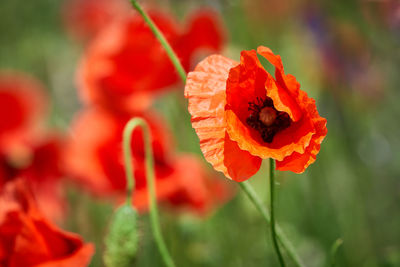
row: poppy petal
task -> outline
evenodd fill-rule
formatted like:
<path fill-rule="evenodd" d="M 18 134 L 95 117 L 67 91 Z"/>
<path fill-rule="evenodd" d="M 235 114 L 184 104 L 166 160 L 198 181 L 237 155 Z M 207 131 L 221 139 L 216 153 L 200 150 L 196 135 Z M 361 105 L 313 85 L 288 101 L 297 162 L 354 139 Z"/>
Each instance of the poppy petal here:
<path fill-rule="evenodd" d="M 218 15 L 215 11 L 207 9 L 202 10 L 197 10 L 191 14 L 187 21 L 188 26 L 186 32 L 182 36 L 177 46 L 176 50 L 181 58 L 186 59 L 191 59 L 194 53 L 204 50 L 209 51 L 217 51 L 221 50 L 224 43 L 225 36 L 223 28 Z"/>
<path fill-rule="evenodd" d="M 298 121 L 302 115 L 301 109 L 296 101 L 296 98 L 300 90 L 300 86 L 297 82 L 293 76 L 284 74 L 284 70 L 281 58 L 279 55 L 274 55 L 270 49 L 266 47 L 258 46 L 257 52 L 268 60 L 271 64 L 275 66 L 276 70 L 275 74 L 276 78 L 276 82 L 272 79 L 268 79 L 266 84 L 268 97 L 269 97 L 273 100 L 275 108 L 280 111 L 286 112 L 294 122 Z"/>
<path fill-rule="evenodd" d="M 0 71 L 0 151 L 9 154 L 19 153 L 21 149 L 26 146 L 27 142 L 33 139 L 40 131 L 39 119 L 44 116 L 47 106 L 47 101 L 44 88 L 36 79 L 27 74 L 14 71 Z"/>
<path fill-rule="evenodd" d="M 168 198 L 168 204 L 174 207 L 180 207 L 183 209 L 187 209 L 201 216 L 207 215 L 217 206 L 222 204 L 230 199 L 233 195 L 233 190 L 227 182 L 219 178 L 216 172 L 209 172 L 202 162 L 197 156 L 185 153 L 178 156 L 175 161 L 175 167 L 177 170 L 178 176 L 175 182 L 178 184 L 179 190 Z"/>
<path fill-rule="evenodd" d="M 266 90 L 265 85 L 268 75 L 261 65 L 254 50 L 250 51 L 242 51 L 240 64 L 230 70 L 228 79 L 226 85 L 226 99 L 227 105 L 226 109 L 230 109 L 244 122 L 251 113 L 249 110 L 249 103 L 254 102 L 258 99 L 266 99 Z"/>
<path fill-rule="evenodd" d="M 306 123 L 300 123 L 286 129 L 276 135 L 273 143 L 269 144 L 264 142 L 258 132 L 244 124 L 236 115 L 232 110 L 226 110 L 225 115 L 227 131 L 231 139 L 237 142 L 240 149 L 248 151 L 252 155 L 260 157 L 264 159 L 269 158 L 280 160 L 293 153 L 293 152 L 304 153 L 306 147 L 308 146 L 314 132 L 312 125 L 310 121 Z"/>
<path fill-rule="evenodd" d="M 242 181 L 247 179 L 253 175 L 259 169 L 261 162 L 260 158 L 252 156 L 246 151 L 241 150 L 238 146 L 236 142 L 231 141 L 226 132 L 226 125 L 224 117 L 224 112 L 226 101 L 225 99 L 226 95 L 225 91 L 229 70 L 239 63 L 219 55 L 214 55 L 208 57 L 198 64 L 195 70 L 189 74 L 185 88 L 185 96 L 189 101 L 189 112 L 192 117 L 192 126 L 195 130 L 200 140 L 200 147 L 207 161 L 212 164 L 215 169 L 224 173 L 227 177 L 237 181 Z"/>
<path fill-rule="evenodd" d="M 326 119 L 319 117 L 318 113 L 315 108 L 315 117 L 314 122 L 316 130 L 316 133 L 313 135 L 309 145 L 306 149 L 304 153 L 300 154 L 300 153 L 295 152 L 289 156 L 284 158 L 282 161 L 276 161 L 276 169 L 282 171 L 291 171 L 296 173 L 300 173 L 304 172 L 306 168 L 316 160 L 316 156 L 319 152 L 321 143 L 325 137 L 327 133 L 326 123 L 327 123 Z"/>
<path fill-rule="evenodd" d="M 0 210 L 0 230 L 2 238 L 0 238 L 0 247 L 5 250 L 2 261 L 10 263 L 7 266 L 25 266 L 56 267 L 70 266 L 83 267 L 88 265 L 94 251 L 93 245 L 84 243 L 80 236 L 62 230 L 47 220 L 41 213 L 37 207 L 30 189 L 22 177 L 8 183 L 0 192 L 0 202 L 2 207 Z"/>

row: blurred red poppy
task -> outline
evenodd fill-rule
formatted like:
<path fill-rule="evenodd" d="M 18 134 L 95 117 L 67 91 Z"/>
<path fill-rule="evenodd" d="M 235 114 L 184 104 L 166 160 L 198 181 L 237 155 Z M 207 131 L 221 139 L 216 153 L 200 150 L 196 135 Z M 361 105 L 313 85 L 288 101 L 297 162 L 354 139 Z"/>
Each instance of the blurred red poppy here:
<path fill-rule="evenodd" d="M 104 110 L 98 109 L 89 109 L 78 114 L 71 128 L 72 134 L 71 139 L 67 145 L 65 160 L 66 172 L 70 174 L 73 178 L 77 179 L 89 188 L 93 192 L 100 195 L 107 195 L 125 191 L 126 183 L 122 151 L 122 134 L 125 124 L 129 119 L 129 117 L 118 117 Z M 152 132 L 153 144 L 157 177 L 164 177 L 170 174 L 172 170 L 165 155 L 170 145 L 170 141 L 164 126 L 155 115 L 151 114 L 143 116 L 149 123 Z M 145 185 L 144 172 L 144 156 L 142 132 L 140 128 L 134 131 L 132 138 L 132 151 L 135 168 L 136 182 L 136 186 L 138 190 Z M 169 191 L 165 186 L 163 189 Z M 162 194 L 162 190 L 157 191 Z"/>
<path fill-rule="evenodd" d="M 96 194 L 104 196 L 115 196 L 119 198 L 124 195 L 126 184 L 122 150 L 122 136 L 123 128 L 130 117 L 118 117 L 104 110 L 98 109 L 93 109 L 85 111 L 78 115 L 72 127 L 73 135 L 66 150 L 65 163 L 66 171 L 72 177 Z M 172 148 L 169 133 L 158 116 L 153 113 L 140 114 L 149 124 L 151 129 L 156 179 L 157 200 L 169 200 L 177 205 L 184 206 L 183 199 L 187 207 L 193 207 L 193 211 L 207 211 L 211 203 L 218 203 L 211 198 L 219 199 L 225 198 L 227 191 L 220 190 L 221 198 L 217 196 L 207 199 L 210 195 L 209 189 L 217 191 L 217 186 L 208 186 L 205 179 L 210 179 L 200 167 L 200 163 L 190 158 L 180 157 L 176 158 L 171 154 Z M 133 132 L 132 141 L 132 147 L 134 170 L 136 185 L 134 195 L 134 204 L 139 211 L 145 211 L 148 207 L 148 195 L 145 168 L 142 131 L 138 129 Z M 188 181 L 191 177 L 196 188 L 201 190 L 188 189 Z M 199 172 L 192 173 L 187 165 L 184 169 L 185 162 L 189 164 Z M 174 201 L 178 194 L 182 196 L 180 201 Z"/>
<path fill-rule="evenodd" d="M 167 88 L 178 84 L 180 80 L 175 69 L 166 53 L 147 25 L 138 14 L 133 13 L 128 17 L 117 21 L 102 31 L 89 47 L 85 54 L 78 72 L 79 87 L 85 101 L 99 105 L 118 112 L 135 112 L 143 110 L 150 105 L 155 94 Z M 189 70 L 197 53 L 203 51 L 219 51 L 222 47 L 224 36 L 217 15 L 210 11 L 197 11 L 189 17 L 187 28 L 180 27 L 171 15 L 154 9 L 149 10 L 149 14 L 168 40 L 180 59 L 185 69 Z"/>
<path fill-rule="evenodd" d="M 232 198 L 234 192 L 232 187 L 218 177 L 213 173 L 206 170 L 199 158 L 190 154 L 181 154 L 175 160 L 174 169 L 176 174 L 174 175 L 172 183 L 176 184 L 176 191 L 167 197 L 166 203 L 174 209 L 183 210 L 189 210 L 201 216 L 208 215 L 216 207 L 226 202 Z"/>
<path fill-rule="evenodd" d="M 97 33 L 113 21 L 113 20 L 128 14 L 131 9 L 128 1 L 120 0 L 66 0 L 62 11 L 63 21 L 68 32 L 73 38 L 80 40 L 85 40 L 87 41 L 94 37 Z"/>
<path fill-rule="evenodd" d="M 62 143 L 59 137 L 54 135 L 43 138 L 43 140 L 38 140 L 29 146 L 25 147 L 26 151 L 24 156 L 20 155 L 17 157 L 5 154 L 0 154 L 0 187 L 2 187 L 8 182 L 16 179 L 21 176 L 26 180 L 33 192 L 37 201 L 39 209 L 49 218 L 53 220 L 58 220 L 64 216 L 65 208 L 63 193 L 61 189 L 62 183 L 61 179 L 63 175 L 61 171 L 61 167 Z"/>
<path fill-rule="evenodd" d="M 25 165 L 19 167 L 18 176 L 24 177 L 34 193 L 40 211 L 48 218 L 54 221 L 62 219 L 65 215 L 66 207 L 63 190 L 62 189 L 63 183 L 62 179 L 64 175 L 61 168 L 62 160 L 62 151 L 64 147 L 63 141 L 58 135 L 51 135 L 47 136 L 43 136 L 42 140 L 37 140 L 33 146 L 31 154 L 28 161 L 25 162 Z"/>
<path fill-rule="evenodd" d="M 192 116 L 192 124 L 200 139 L 200 145 L 205 158 L 213 165 L 216 170 L 221 171 L 228 177 L 238 181 L 246 180 L 259 170 L 262 159 L 271 158 L 276 160 L 278 170 L 288 170 L 298 173 L 303 172 L 315 159 L 320 149 L 320 144 L 327 133 L 326 124 L 326 119 L 320 117 L 317 111 L 314 99 L 308 97 L 304 91 L 300 90 L 300 86 L 294 76 L 285 74 L 280 56 L 274 55 L 270 49 L 261 46 L 255 51 L 242 51 L 240 63 L 234 61 L 218 55 L 211 56 L 199 63 L 194 72 L 189 73 L 184 95 L 189 99 L 189 111 Z M 275 66 L 275 78 L 264 69 L 257 56 L 257 52 Z"/>
<path fill-rule="evenodd" d="M 39 119 L 43 116 L 46 106 L 46 101 L 41 84 L 29 75 L 11 71 L 0 71 L 0 153 L 24 154 L 24 148 L 29 139 L 38 134 Z"/>
<path fill-rule="evenodd" d="M 32 188 L 41 210 L 48 217 L 52 219 L 57 219 L 61 218 L 64 212 L 64 203 L 61 192 L 60 185 L 62 175 L 60 166 L 62 143 L 61 138 L 55 134 L 45 134 L 43 129 L 40 124 L 44 121 L 45 115 L 44 114 L 46 103 L 43 89 L 39 82 L 26 74 L 3 71 L 0 75 L 0 186 L 20 176 L 24 177 Z"/>
<path fill-rule="evenodd" d="M 61 230 L 46 219 L 42 215 L 36 207 L 32 194 L 23 182 L 23 180 L 18 179 L 8 183 L 1 189 L 0 198 L 0 266 L 15 267 L 36 267 L 40 266 L 53 267 L 65 267 L 69 266 L 80 267 L 87 266 L 94 251 L 92 244 L 84 244 L 82 240 L 78 235 L 66 232 Z"/>

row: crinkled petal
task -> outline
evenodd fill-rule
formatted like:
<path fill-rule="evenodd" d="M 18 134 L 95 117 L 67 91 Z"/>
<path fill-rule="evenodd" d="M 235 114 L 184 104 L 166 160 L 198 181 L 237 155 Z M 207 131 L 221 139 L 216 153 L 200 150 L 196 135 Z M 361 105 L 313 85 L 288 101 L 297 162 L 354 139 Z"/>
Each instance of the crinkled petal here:
<path fill-rule="evenodd" d="M 279 55 L 274 55 L 270 49 L 265 47 L 259 47 L 257 51 L 269 61 L 276 68 L 275 79 L 262 67 L 255 51 L 246 51 L 242 52 L 241 61 L 240 65 L 231 69 L 227 84 L 227 102 L 225 114 L 226 127 L 230 138 L 238 143 L 240 149 L 248 151 L 251 155 L 258 156 L 262 158 L 273 158 L 280 161 L 294 153 L 301 155 L 305 153 L 316 133 L 315 119 L 320 117 L 315 115 L 316 111 L 315 102 L 313 99 L 308 97 L 306 93 L 300 90 L 300 85 L 292 75 L 285 75 L 281 59 Z M 265 95 L 272 99 L 277 110 L 288 113 L 292 121 L 291 126 L 275 134 L 273 143 L 267 143 L 263 141 L 259 132 L 248 125 L 246 120 L 253 111 L 248 111 L 249 102 L 258 103 L 256 98 L 265 99 Z"/>
<path fill-rule="evenodd" d="M 248 108 L 250 102 L 258 102 L 257 98 L 262 100 L 266 98 L 266 92 L 265 83 L 268 78 L 268 74 L 261 65 L 254 50 L 249 51 L 242 51 L 241 56 L 241 63 L 230 70 L 228 80 L 226 86 L 226 94 L 227 104 L 226 109 L 230 109 L 244 122 L 251 113 Z"/>
<path fill-rule="evenodd" d="M 314 130 L 310 131 L 310 127 L 314 128 L 310 121 L 303 123 L 299 123 L 282 131 L 274 137 L 274 141 L 270 144 L 264 142 L 261 137 L 260 133 L 246 125 L 240 120 L 232 110 L 226 110 L 225 115 L 229 136 L 232 140 L 236 141 L 240 149 L 248 151 L 252 155 L 266 159 L 267 158 L 272 158 L 280 160 L 294 152 L 304 153 L 306 147 L 308 146 L 314 132 Z"/>
<path fill-rule="evenodd" d="M 192 125 L 196 132 L 200 140 L 200 147 L 206 159 L 215 169 L 224 173 L 227 177 L 237 181 L 241 181 L 250 178 L 259 168 L 261 163 L 261 159 L 251 156 L 247 151 L 243 151 L 237 146 L 236 142 L 231 141 L 226 132 L 226 125 L 224 117 L 224 112 L 226 101 L 226 95 L 225 91 L 229 70 L 239 63 L 221 56 L 213 55 L 200 62 L 194 71 L 189 73 L 185 89 L 185 96 L 189 101 L 189 111 L 192 117 Z"/>
<path fill-rule="evenodd" d="M 294 122 L 298 121 L 302 117 L 302 113 L 301 108 L 296 100 L 300 86 L 296 81 L 294 77 L 290 75 L 285 75 L 280 55 L 274 55 L 270 49 L 266 47 L 261 46 L 257 48 L 257 52 L 268 60 L 276 69 L 275 73 L 276 81 L 272 79 L 267 80 L 266 86 L 267 88 L 267 95 L 274 101 L 274 106 L 277 110 L 286 112 Z"/>
<path fill-rule="evenodd" d="M 303 154 L 295 152 L 281 161 L 276 161 L 276 169 L 282 171 L 291 171 L 296 173 L 300 173 L 304 172 L 306 168 L 316 160 L 316 156 L 319 152 L 321 143 L 325 137 L 327 133 L 326 123 L 326 119 L 319 116 L 315 108 L 314 118 L 313 119 L 316 130 L 316 133 L 313 135 L 309 145 Z"/>

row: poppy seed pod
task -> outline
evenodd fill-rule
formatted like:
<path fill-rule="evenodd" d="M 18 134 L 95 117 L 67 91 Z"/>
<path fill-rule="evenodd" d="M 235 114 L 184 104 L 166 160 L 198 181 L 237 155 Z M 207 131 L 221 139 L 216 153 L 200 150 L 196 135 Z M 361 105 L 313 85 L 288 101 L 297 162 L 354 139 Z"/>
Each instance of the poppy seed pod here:
<path fill-rule="evenodd" d="M 138 246 L 137 221 L 137 212 L 129 205 L 125 204 L 117 209 L 110 224 L 108 235 L 105 238 L 105 242 L 106 248 L 104 256 L 104 261 L 107 267 L 128 267 L 133 265 L 135 258 Z"/>

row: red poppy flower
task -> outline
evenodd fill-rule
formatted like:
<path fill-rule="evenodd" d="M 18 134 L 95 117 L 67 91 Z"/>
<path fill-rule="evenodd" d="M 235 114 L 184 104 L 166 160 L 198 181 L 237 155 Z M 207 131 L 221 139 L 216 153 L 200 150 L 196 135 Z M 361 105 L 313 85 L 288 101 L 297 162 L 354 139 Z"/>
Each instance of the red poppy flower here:
<path fill-rule="evenodd" d="M 43 137 L 42 140 L 37 140 L 34 146 L 29 160 L 25 164 L 25 166 L 20 166 L 19 175 L 25 178 L 32 189 L 36 199 L 40 211 L 48 218 L 54 221 L 59 220 L 63 218 L 66 210 L 64 195 L 62 188 L 63 184 L 63 179 L 64 174 L 61 167 L 62 161 L 62 150 L 65 148 L 63 142 L 59 136 L 53 135 Z"/>
<path fill-rule="evenodd" d="M 82 40 L 88 40 L 92 38 L 100 31 L 115 19 L 128 14 L 131 9 L 128 1 L 118 0 L 66 0 L 65 4 L 63 7 L 63 20 L 67 30 L 74 38 Z"/>
<path fill-rule="evenodd" d="M 320 117 L 316 108 L 315 101 L 302 91 L 294 76 L 285 74 L 280 56 L 274 55 L 270 49 L 261 46 L 255 51 L 242 51 L 240 63 L 217 55 L 211 56 L 199 63 L 194 72 L 189 73 L 184 95 L 189 99 L 189 111 L 192 116 L 192 124 L 200 139 L 201 149 L 205 157 L 213 166 L 217 170 L 222 172 L 228 177 L 238 181 L 246 180 L 259 170 L 262 159 L 269 158 L 276 159 L 277 170 L 289 170 L 300 174 L 314 161 L 320 149 L 320 144 L 327 133 L 326 120 Z M 275 68 L 275 78 L 264 69 L 257 56 L 257 52 L 268 60 Z"/>
<path fill-rule="evenodd" d="M 1 71 L 0 74 L 0 153 L 11 153 L 15 154 L 24 153 L 24 147 L 29 138 L 36 134 L 39 119 L 44 113 L 46 104 L 43 89 L 40 83 L 28 75 L 10 71 Z"/>
<path fill-rule="evenodd" d="M 180 80 L 175 69 L 166 53 L 147 25 L 138 14 L 134 13 L 132 15 L 115 23 L 103 31 L 99 35 L 89 47 L 83 59 L 78 73 L 79 87 L 85 100 L 115 111 L 124 112 L 141 111 L 149 106 L 155 94 L 163 89 L 179 84 Z M 181 28 L 171 16 L 160 11 L 150 9 L 149 14 L 168 40 L 180 59 L 185 69 L 188 70 L 197 52 L 207 50 L 220 51 L 223 41 L 222 32 L 215 14 L 208 11 L 197 12 L 189 18 L 189 25 L 187 29 Z"/>
<path fill-rule="evenodd" d="M 63 175 L 60 168 L 61 160 L 61 151 L 62 147 L 60 139 L 55 136 L 51 137 L 47 137 L 42 140 L 37 140 L 37 142 L 26 148 L 26 152 L 24 156 L 15 157 L 4 154 L 0 154 L 0 187 L 13 180 L 19 177 L 23 177 L 29 185 L 33 192 L 37 201 L 39 209 L 49 218 L 53 220 L 57 220 L 63 217 L 65 209 L 63 194 L 61 188 L 61 179 Z"/>
<path fill-rule="evenodd" d="M 82 183 L 92 191 L 97 194 L 102 195 L 108 195 L 126 191 L 126 181 L 122 151 L 122 138 L 123 128 L 130 117 L 118 117 L 103 110 L 97 109 L 92 109 L 85 111 L 78 115 L 72 126 L 72 136 L 70 141 L 67 145 L 65 160 L 65 171 Z M 157 178 L 161 178 L 170 174 L 172 170 L 165 156 L 170 144 L 169 138 L 164 126 L 158 118 L 152 114 L 144 116 L 149 123 L 152 133 L 152 141 L 155 160 L 156 172 Z M 140 128 L 134 131 L 132 138 L 132 150 L 135 169 L 136 183 L 137 190 L 145 186 L 145 177 L 144 154 L 142 132 Z M 163 191 L 171 191 L 165 186 L 158 190 L 159 194 L 164 194 Z"/>
<path fill-rule="evenodd" d="M 92 244 L 84 244 L 81 238 L 77 235 L 63 231 L 45 219 L 36 207 L 34 202 L 33 197 L 22 180 L 16 180 L 8 183 L 1 191 L 0 198 L 0 266 L 15 267 L 37 267 L 41 266 L 52 267 L 68 267 L 66 266 L 82 267 L 87 266 L 94 251 Z"/>
<path fill-rule="evenodd" d="M 28 75 L 12 72 L 2 72 L 0 75 L 0 186 L 20 176 L 24 177 L 32 188 L 34 192 L 41 210 L 51 219 L 58 219 L 62 217 L 64 209 L 64 202 L 62 197 L 60 179 L 62 175 L 59 164 L 60 164 L 62 144 L 61 139 L 55 135 L 46 135 L 41 131 L 40 122 L 44 119 L 45 99 L 42 86 L 35 80 Z"/>
<path fill-rule="evenodd" d="M 92 109 L 84 112 L 79 115 L 72 127 L 73 136 L 66 151 L 65 162 L 66 172 L 91 191 L 102 196 L 113 195 L 119 198 L 125 194 L 126 186 L 126 179 L 123 160 L 122 147 L 122 138 L 123 128 L 130 117 L 118 117 L 101 109 Z M 172 153 L 171 140 L 167 130 L 155 114 L 141 114 L 149 124 L 152 134 L 156 182 L 157 200 L 162 201 L 170 200 L 178 207 L 186 206 L 199 213 L 210 210 L 211 204 L 217 204 L 227 198 L 228 189 L 220 188 L 216 186 L 210 186 L 207 181 L 212 178 L 200 168 L 200 163 L 189 157 L 176 157 Z M 144 157 L 142 131 L 138 129 L 133 132 L 132 141 L 132 147 L 134 170 L 136 185 L 134 195 L 134 205 L 141 212 L 148 210 L 148 195 Z M 211 191 L 219 191 L 219 196 L 210 197 Z M 194 187 L 190 190 L 188 182 L 193 181 Z M 194 169 L 199 171 L 192 173 Z M 177 198 L 181 199 L 178 204 Z M 198 188 L 199 192 L 193 189 Z"/>

